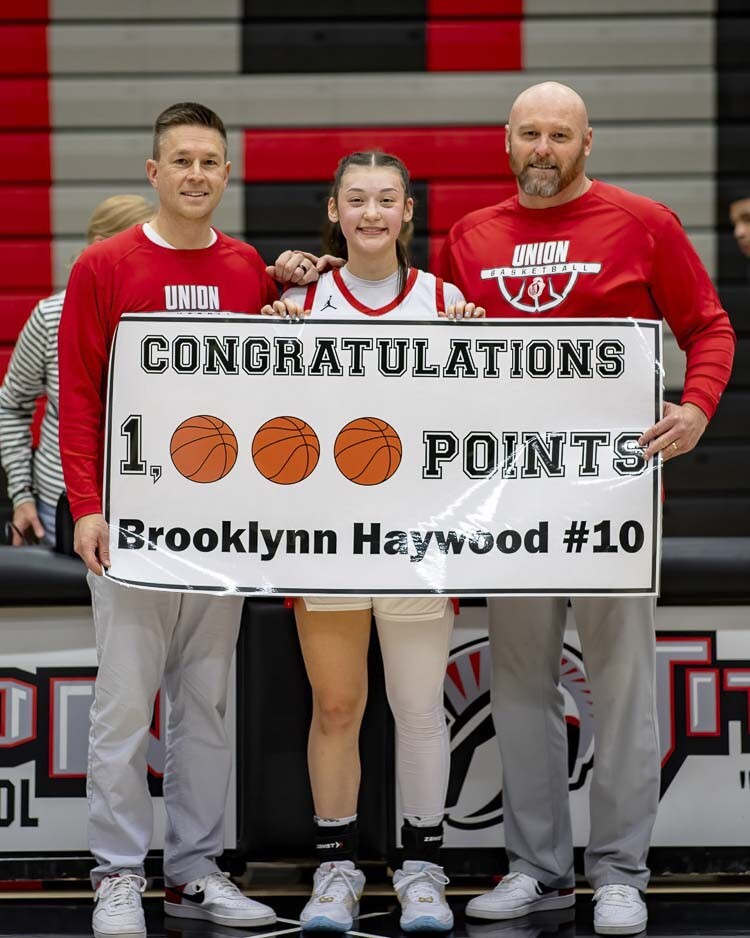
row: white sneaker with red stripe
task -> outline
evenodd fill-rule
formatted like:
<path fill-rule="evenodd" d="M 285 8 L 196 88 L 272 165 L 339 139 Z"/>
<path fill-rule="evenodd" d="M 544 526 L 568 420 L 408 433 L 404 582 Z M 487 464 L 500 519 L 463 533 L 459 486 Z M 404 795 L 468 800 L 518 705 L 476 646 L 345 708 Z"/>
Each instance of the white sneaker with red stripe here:
<path fill-rule="evenodd" d="M 95 893 L 95 908 L 93 914 L 92 925 L 95 938 L 145 938 L 146 934 L 145 920 L 142 905 L 141 897 L 146 887 L 146 880 L 137 875 L 128 873 L 108 875 L 100 882 Z"/>
<path fill-rule="evenodd" d="M 537 880 L 521 872 L 510 872 L 503 878 L 493 891 L 471 899 L 466 905 L 466 915 L 482 919 L 499 920 L 518 918 L 542 909 L 563 909 L 575 904 L 575 893 L 573 888 L 557 889 L 545 886 Z"/>
<path fill-rule="evenodd" d="M 217 924 L 238 927 L 249 927 L 275 924 L 276 915 L 273 909 L 246 896 L 240 890 L 229 878 L 229 873 L 215 872 L 205 877 L 199 878 L 181 886 L 166 886 L 165 891 L 164 913 L 178 918 L 199 919 Z"/>

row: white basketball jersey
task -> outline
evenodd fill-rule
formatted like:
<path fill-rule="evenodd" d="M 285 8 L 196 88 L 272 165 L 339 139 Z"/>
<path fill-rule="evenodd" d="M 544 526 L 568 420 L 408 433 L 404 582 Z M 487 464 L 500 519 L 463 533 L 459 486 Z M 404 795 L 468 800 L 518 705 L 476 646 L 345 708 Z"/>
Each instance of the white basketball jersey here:
<path fill-rule="evenodd" d="M 347 286 L 340 270 L 336 269 L 322 274 L 317 282 L 308 286 L 304 301 L 304 309 L 310 309 L 313 315 L 334 319 L 378 318 L 384 316 L 403 320 L 426 319 L 434 318 L 439 310 L 445 311 L 444 285 L 442 280 L 427 272 L 410 267 L 404 288 L 391 302 L 379 308 L 369 308 L 356 298 Z"/>

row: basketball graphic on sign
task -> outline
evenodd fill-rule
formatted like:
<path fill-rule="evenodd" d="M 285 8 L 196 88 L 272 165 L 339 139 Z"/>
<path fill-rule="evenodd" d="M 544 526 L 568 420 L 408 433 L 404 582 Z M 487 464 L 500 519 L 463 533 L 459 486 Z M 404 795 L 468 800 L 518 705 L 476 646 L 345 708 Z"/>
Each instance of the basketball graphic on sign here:
<path fill-rule="evenodd" d="M 237 438 L 231 428 L 220 418 L 208 415 L 197 415 L 184 420 L 173 433 L 170 443 L 170 456 L 175 467 L 179 473 L 189 480 L 200 483 L 210 483 L 218 481 L 228 474 L 234 466 L 238 452 Z"/>
<path fill-rule="evenodd" d="M 377 485 L 383 483 L 395 473 L 399 466 L 402 454 L 402 443 L 396 431 L 389 423 L 379 418 L 371 417 L 363 417 L 351 421 L 339 432 L 334 445 L 334 455 L 337 466 L 342 474 L 351 481 L 361 485 Z"/>
<path fill-rule="evenodd" d="M 289 416 L 279 416 L 268 421 L 261 426 L 255 435 L 252 445 L 252 457 L 259 472 L 269 481 L 286 485 L 298 483 L 308 477 L 317 466 L 320 450 L 318 437 L 310 425 L 300 418 Z"/>

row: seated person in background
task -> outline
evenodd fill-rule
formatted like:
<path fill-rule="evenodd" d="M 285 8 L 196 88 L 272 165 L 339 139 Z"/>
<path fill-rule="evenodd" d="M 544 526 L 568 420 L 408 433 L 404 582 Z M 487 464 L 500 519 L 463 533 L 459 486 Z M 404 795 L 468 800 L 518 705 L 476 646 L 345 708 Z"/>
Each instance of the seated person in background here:
<path fill-rule="evenodd" d="M 58 386 L 57 335 L 65 294 L 64 290 L 39 301 L 32 311 L 18 338 L 0 394 L 0 460 L 7 477 L 9 495 L 13 506 L 12 545 L 19 546 L 37 541 L 54 546 L 56 505 L 64 489 L 58 438 Z M 116 195 L 102 201 L 91 215 L 87 232 L 87 244 L 103 240 L 141 222 L 151 220 L 155 210 L 152 204 L 139 195 Z M 42 421 L 39 446 L 33 454 L 31 427 L 37 399 L 47 395 L 46 410 Z"/>
<path fill-rule="evenodd" d="M 730 204 L 729 208 L 730 220 L 732 224 L 734 236 L 740 250 L 744 256 L 750 260 L 750 192 L 747 197 L 743 197 L 733 200 Z"/>

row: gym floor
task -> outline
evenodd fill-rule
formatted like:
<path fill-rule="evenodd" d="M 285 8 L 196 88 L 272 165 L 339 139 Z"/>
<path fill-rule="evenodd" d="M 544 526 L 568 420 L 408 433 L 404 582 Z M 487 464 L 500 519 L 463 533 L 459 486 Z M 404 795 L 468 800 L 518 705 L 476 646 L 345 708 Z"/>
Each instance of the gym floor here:
<path fill-rule="evenodd" d="M 657 892 L 649 894 L 649 925 L 643 936 L 729 936 L 750 938 L 750 888 L 707 892 Z M 27 895 L 7 894 L 0 899 L 0 937 L 20 936 L 39 938 L 91 938 L 91 899 L 83 894 L 44 893 Z M 576 909 L 542 913 L 504 922 L 467 921 L 462 914 L 469 892 L 462 889 L 449 894 L 457 916 L 452 938 L 570 938 L 593 935 L 591 893 L 579 895 Z M 164 918 L 158 893 L 148 893 L 144 903 L 149 938 L 242 938 L 248 934 L 253 938 L 298 937 L 300 930 L 297 916 L 305 900 L 304 895 L 260 895 L 254 891 L 253 896 L 274 905 L 280 919 L 275 926 L 254 930 L 225 927 L 193 920 Z M 350 934 L 357 938 L 400 938 L 396 900 L 379 889 L 374 895 L 366 894 L 359 918 Z"/>

